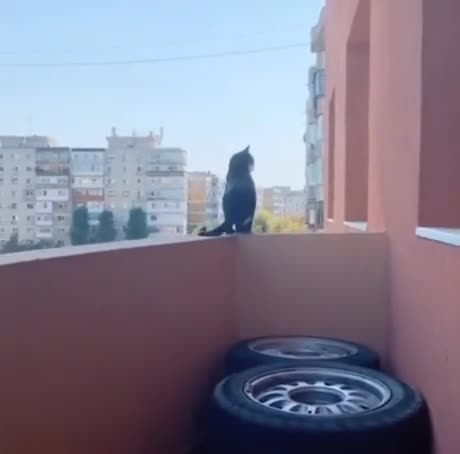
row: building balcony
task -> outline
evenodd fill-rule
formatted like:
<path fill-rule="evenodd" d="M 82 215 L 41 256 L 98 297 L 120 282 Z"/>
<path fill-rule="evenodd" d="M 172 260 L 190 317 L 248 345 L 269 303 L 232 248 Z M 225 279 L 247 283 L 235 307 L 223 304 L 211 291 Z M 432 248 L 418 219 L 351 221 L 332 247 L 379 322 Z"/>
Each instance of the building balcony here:
<path fill-rule="evenodd" d="M 115 454 L 152 453 L 187 454 L 200 439 L 206 426 L 202 411 L 212 386 L 220 376 L 223 356 L 229 347 L 239 339 L 262 335 L 303 334 L 340 337 L 364 343 L 377 350 L 386 361 L 388 305 L 388 284 L 385 270 L 386 243 L 384 234 L 317 234 L 238 237 L 204 240 L 195 239 L 159 244 L 151 241 L 127 242 L 0 256 L 0 278 L 9 285 L 2 287 L 0 327 L 1 334 L 0 355 L 2 362 L 0 425 L 4 430 L 0 438 L 0 451 L 10 453 L 45 452 L 49 454 Z"/>

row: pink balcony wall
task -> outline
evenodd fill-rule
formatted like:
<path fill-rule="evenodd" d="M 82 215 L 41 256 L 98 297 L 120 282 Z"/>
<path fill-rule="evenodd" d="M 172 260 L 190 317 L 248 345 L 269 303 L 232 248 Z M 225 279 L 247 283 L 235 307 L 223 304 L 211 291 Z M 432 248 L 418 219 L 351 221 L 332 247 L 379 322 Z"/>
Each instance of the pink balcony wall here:
<path fill-rule="evenodd" d="M 241 338 L 271 334 L 315 334 L 344 337 L 366 343 L 384 353 L 387 303 L 387 286 L 385 260 L 386 241 L 382 235 L 319 235 L 260 236 L 159 245 L 129 243 L 137 247 L 97 246 L 51 252 L 26 253 L 0 259 L 0 279 L 3 284 L 0 308 L 0 357 L 2 368 L 0 385 L 0 451 L 12 454 L 43 452 L 50 454 L 185 454 L 200 435 L 204 405 L 212 385 L 220 375 L 223 354 L 232 343 Z"/>
<path fill-rule="evenodd" d="M 370 7 L 370 50 L 369 119 L 361 125 L 369 130 L 369 162 L 368 227 L 371 232 L 385 231 L 388 239 L 388 263 L 390 290 L 389 331 L 389 360 L 392 369 L 397 375 L 421 389 L 427 400 L 431 411 L 435 434 L 436 454 L 458 454 L 460 450 L 460 407 L 455 397 L 458 393 L 460 374 L 459 335 L 458 322 L 460 315 L 459 303 L 460 255 L 458 248 L 425 240 L 416 235 L 416 227 L 460 227 L 460 211 L 458 207 L 460 163 L 458 147 L 458 120 L 460 116 L 460 60 L 458 55 L 460 4 L 457 0 L 326 0 L 326 30 L 328 103 L 335 102 L 335 111 L 329 110 L 325 124 L 335 126 L 327 131 L 328 151 L 333 150 L 334 172 L 327 172 L 335 181 L 329 185 L 328 210 L 332 209 L 330 231 L 344 231 L 344 222 L 346 182 L 345 163 L 347 159 L 346 138 L 347 125 L 355 120 L 347 118 L 346 104 L 347 94 L 346 73 L 347 43 L 360 7 Z"/>

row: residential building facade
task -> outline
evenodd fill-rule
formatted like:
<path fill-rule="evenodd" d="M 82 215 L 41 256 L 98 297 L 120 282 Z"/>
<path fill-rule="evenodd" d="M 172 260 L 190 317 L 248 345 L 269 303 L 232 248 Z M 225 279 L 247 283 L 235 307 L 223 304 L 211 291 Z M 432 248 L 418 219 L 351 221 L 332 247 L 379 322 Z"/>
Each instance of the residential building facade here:
<path fill-rule="evenodd" d="M 152 131 L 148 136 L 140 137 L 134 134 L 130 136 L 119 136 L 114 128 L 112 134 L 108 139 L 108 148 L 106 152 L 105 169 L 105 206 L 113 212 L 116 223 L 120 232 L 128 220 L 130 208 L 141 207 L 146 211 L 148 226 L 152 232 L 179 234 L 185 234 L 187 222 L 187 197 L 186 152 L 179 148 L 167 148 L 161 147 L 162 134 L 156 136 Z"/>
<path fill-rule="evenodd" d="M 265 188 L 263 189 L 258 196 L 258 203 L 260 203 L 263 209 L 278 217 L 286 217 L 288 216 L 305 218 L 306 200 L 306 195 L 304 190 L 294 190 L 288 186 L 275 186 L 277 187 Z"/>
<path fill-rule="evenodd" d="M 42 136 L 0 136 L 0 244 L 5 244 L 13 235 L 17 235 L 19 241 L 34 241 L 36 237 L 35 212 L 35 184 L 36 180 L 35 169 L 35 156 L 37 147 L 46 147 L 53 144 L 52 139 Z"/>
<path fill-rule="evenodd" d="M 306 192 L 303 190 L 293 190 L 286 194 L 285 211 L 285 216 L 290 217 L 302 218 L 303 219 L 305 218 L 306 202 Z"/>
<path fill-rule="evenodd" d="M 306 208 L 306 221 L 310 228 L 315 230 L 323 228 L 324 220 L 324 193 L 323 189 L 324 119 L 325 75 L 325 8 L 322 9 L 318 23 L 313 28 L 311 32 L 311 50 L 315 55 L 316 60 L 314 66 L 310 67 L 308 84 L 309 94 L 309 98 L 307 102 L 307 131 L 305 135 L 306 151 L 306 187 L 305 187 L 307 199 Z"/>
<path fill-rule="evenodd" d="M 287 197 L 291 190 L 290 186 L 275 186 L 277 187 L 264 188 L 263 195 L 263 208 L 271 213 L 275 216 L 279 216 L 280 217 L 285 216 L 286 208 L 286 201 Z"/>
<path fill-rule="evenodd" d="M 185 235 L 187 231 L 187 191 L 186 152 L 179 148 L 156 148 L 147 150 L 145 166 L 145 204 L 148 225 L 153 232 Z"/>
<path fill-rule="evenodd" d="M 89 215 L 89 221 L 91 226 L 97 226 L 99 217 L 104 209 L 104 179 L 105 157 L 105 149 L 91 148 L 72 148 L 71 153 L 72 196 L 73 205 L 73 209 L 83 206 L 87 207 Z"/>
<path fill-rule="evenodd" d="M 210 172 L 188 172 L 188 201 L 187 224 L 187 231 L 190 233 L 203 226 L 212 227 L 219 223 L 221 199 L 221 187 L 219 179 L 216 175 Z"/>
<path fill-rule="evenodd" d="M 69 244 L 70 240 L 70 230 L 72 219 L 71 175 L 70 156 L 70 148 L 61 147 L 36 148 L 35 179 L 35 237 L 39 240 L 51 241 L 59 245 Z"/>

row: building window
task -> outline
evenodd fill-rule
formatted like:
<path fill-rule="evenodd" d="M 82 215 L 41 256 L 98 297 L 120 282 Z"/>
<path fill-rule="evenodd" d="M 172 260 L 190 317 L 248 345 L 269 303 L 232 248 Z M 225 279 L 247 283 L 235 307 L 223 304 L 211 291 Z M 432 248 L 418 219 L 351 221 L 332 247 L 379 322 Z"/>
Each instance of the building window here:
<path fill-rule="evenodd" d="M 323 69 L 316 71 L 316 72 L 314 76 L 314 91 L 315 97 L 323 97 L 325 94 L 325 71 Z"/>
<path fill-rule="evenodd" d="M 155 215 L 151 215 L 150 218 L 151 221 L 157 221 L 157 216 Z"/>
<path fill-rule="evenodd" d="M 28 209 L 34 209 L 34 204 L 30 203 L 28 203 L 27 206 Z"/>

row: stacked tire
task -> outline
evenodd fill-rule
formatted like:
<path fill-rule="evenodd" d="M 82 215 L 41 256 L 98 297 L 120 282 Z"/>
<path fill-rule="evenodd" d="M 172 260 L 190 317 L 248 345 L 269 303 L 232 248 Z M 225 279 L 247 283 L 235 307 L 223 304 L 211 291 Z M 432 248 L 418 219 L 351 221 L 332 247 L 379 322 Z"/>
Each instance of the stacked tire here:
<path fill-rule="evenodd" d="M 385 454 L 430 453 L 430 436 L 428 412 L 424 401 L 415 390 L 380 371 L 378 354 L 361 345 L 334 339 L 311 337 L 261 338 L 239 343 L 230 350 L 227 359 L 228 376 L 214 389 L 210 434 L 211 453 L 234 454 L 264 453 L 273 454 Z"/>

